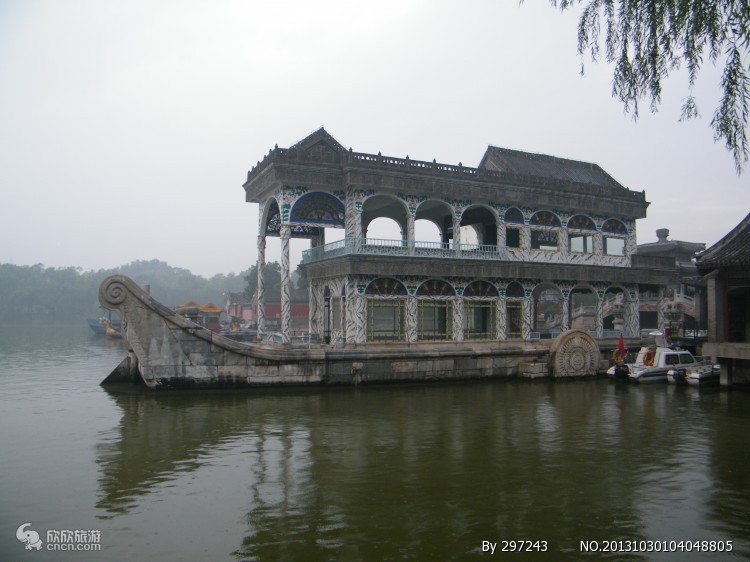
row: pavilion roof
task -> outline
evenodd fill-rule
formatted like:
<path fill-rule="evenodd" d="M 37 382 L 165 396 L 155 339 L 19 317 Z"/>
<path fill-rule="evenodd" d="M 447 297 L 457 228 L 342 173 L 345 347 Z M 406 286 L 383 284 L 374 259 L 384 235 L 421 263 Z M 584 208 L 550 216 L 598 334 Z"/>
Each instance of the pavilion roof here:
<path fill-rule="evenodd" d="M 699 270 L 703 275 L 717 268 L 727 268 L 746 267 L 750 266 L 750 212 L 735 228 L 712 246 L 699 254 L 697 258 L 697 265 Z"/>

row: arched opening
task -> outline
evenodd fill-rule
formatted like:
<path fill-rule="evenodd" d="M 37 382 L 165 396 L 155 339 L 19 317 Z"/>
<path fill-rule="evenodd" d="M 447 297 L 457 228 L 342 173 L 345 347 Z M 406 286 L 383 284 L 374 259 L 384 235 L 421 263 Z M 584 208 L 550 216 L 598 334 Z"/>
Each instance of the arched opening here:
<path fill-rule="evenodd" d="M 525 291 L 523 287 L 520 283 L 514 281 L 508 284 L 505 291 L 506 313 L 506 337 L 509 339 L 515 339 L 522 338 L 523 332 L 523 301 L 525 298 Z"/>
<path fill-rule="evenodd" d="M 421 284 L 416 292 L 418 308 L 417 313 L 417 334 L 418 340 L 433 341 L 448 341 L 453 339 L 453 305 L 451 297 L 455 296 L 455 291 L 449 283 L 439 279 L 431 279 Z"/>
<path fill-rule="evenodd" d="M 367 301 L 367 341 L 403 341 L 405 337 L 405 320 L 406 298 L 407 292 L 404 286 L 396 279 L 381 277 L 372 281 L 365 290 Z"/>
<path fill-rule="evenodd" d="M 420 221 L 427 220 L 438 226 L 441 236 L 440 243 L 448 245 L 453 238 L 453 212 L 451 208 L 447 203 L 437 200 L 426 200 L 419 205 L 415 216 L 415 221 Z"/>
<path fill-rule="evenodd" d="M 485 281 L 474 281 L 467 286 L 463 293 L 464 302 L 463 311 L 463 328 L 465 340 L 492 340 L 497 338 L 497 304 L 498 292 L 495 286 Z"/>
<path fill-rule="evenodd" d="M 365 225 L 363 232 L 368 244 L 375 244 L 387 240 L 391 241 L 395 240 L 399 241 L 405 238 L 401 225 L 393 219 L 386 217 L 379 217 L 372 220 L 369 224 Z"/>
<path fill-rule="evenodd" d="M 310 192 L 299 198 L 294 204 L 291 209 L 289 219 L 290 224 L 323 225 L 338 228 L 344 228 L 345 214 L 345 210 L 344 203 L 336 197 L 328 193 L 322 192 Z"/>
<path fill-rule="evenodd" d="M 564 302 L 561 291 L 556 286 L 545 284 L 541 284 L 534 289 L 533 294 L 534 304 L 533 331 L 538 333 L 540 338 L 549 338 L 557 335 L 563 330 L 563 306 Z"/>
<path fill-rule="evenodd" d="M 582 330 L 588 332 L 596 331 L 597 327 L 597 308 L 598 298 L 595 292 L 591 288 L 585 287 L 577 287 L 571 291 L 569 298 L 569 306 L 570 328 Z"/>
<path fill-rule="evenodd" d="M 488 208 L 481 206 L 472 206 L 464 211 L 461 218 L 461 240 L 462 244 L 473 245 L 486 245 L 497 246 L 497 228 L 496 215 Z"/>
<path fill-rule="evenodd" d="M 596 227 L 594 222 L 591 218 L 584 215 L 575 215 L 569 219 L 567 226 L 568 228 L 568 249 L 571 253 L 590 254 L 594 254 L 594 236 L 596 231 Z"/>
<path fill-rule="evenodd" d="M 415 237 L 417 247 L 419 247 L 425 243 L 432 244 L 442 244 L 442 233 L 439 226 L 431 220 L 427 219 L 420 219 L 415 221 Z"/>
<path fill-rule="evenodd" d="M 624 291 L 618 287 L 610 287 L 605 293 L 602 302 L 602 307 L 603 329 L 605 330 L 622 332 L 626 323 L 625 319 L 626 309 L 626 296 Z"/>
<path fill-rule="evenodd" d="M 407 210 L 404 203 L 398 198 L 386 195 L 376 195 L 364 200 L 361 216 L 363 237 L 393 240 L 403 240 L 406 234 L 407 216 Z M 390 219 L 389 221 L 377 220 L 379 219 Z"/>

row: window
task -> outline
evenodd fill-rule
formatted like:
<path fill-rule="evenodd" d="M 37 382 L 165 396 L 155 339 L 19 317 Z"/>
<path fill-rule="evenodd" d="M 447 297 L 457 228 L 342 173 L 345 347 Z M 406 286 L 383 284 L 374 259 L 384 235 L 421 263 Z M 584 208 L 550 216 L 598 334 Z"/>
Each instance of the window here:
<path fill-rule="evenodd" d="M 520 229 L 511 227 L 506 227 L 506 246 L 510 248 L 520 248 Z"/>
<path fill-rule="evenodd" d="M 594 250 L 594 237 L 589 234 L 581 234 L 569 233 L 569 251 L 572 252 L 588 254 L 592 254 Z"/>
<path fill-rule="evenodd" d="M 405 299 L 392 299 L 384 300 L 371 298 L 367 300 L 368 313 L 367 316 L 367 341 L 403 341 L 405 338 Z"/>
<path fill-rule="evenodd" d="M 536 250 L 553 251 L 558 251 L 558 234 L 556 231 L 544 230 L 531 230 L 531 248 Z"/>
<path fill-rule="evenodd" d="M 625 240 L 622 238 L 611 237 L 607 236 L 608 237 L 604 237 L 604 254 L 610 256 L 625 256 Z"/>
<path fill-rule="evenodd" d="M 452 340 L 453 336 L 453 305 L 451 300 L 418 300 L 418 340 Z"/>
<path fill-rule="evenodd" d="M 511 339 L 514 338 L 522 338 L 522 306 L 520 302 L 508 302 L 506 306 L 507 338 Z"/>
<path fill-rule="evenodd" d="M 496 310 L 495 301 L 464 301 L 464 339 L 469 340 L 484 340 L 496 338 Z"/>

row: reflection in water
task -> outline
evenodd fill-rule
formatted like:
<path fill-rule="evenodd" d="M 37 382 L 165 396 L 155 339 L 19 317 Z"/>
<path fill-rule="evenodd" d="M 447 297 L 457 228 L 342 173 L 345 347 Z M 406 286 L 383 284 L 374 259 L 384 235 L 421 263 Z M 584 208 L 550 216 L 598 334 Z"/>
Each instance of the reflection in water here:
<path fill-rule="evenodd" d="M 735 450 L 744 441 L 749 396 L 723 392 L 699 393 L 683 388 L 621 386 L 598 380 L 567 383 L 496 382 L 330 389 L 278 390 L 241 393 L 110 395 L 123 415 L 116 433 L 103 435 L 96 454 L 100 468 L 98 509 L 102 518 L 115 518 L 133 511 L 153 491 L 208 467 L 236 489 L 233 493 L 246 503 L 243 537 L 226 548 L 235 558 L 245 560 L 301 560 L 458 559 L 480 554 L 482 540 L 525 539 L 546 540 L 554 559 L 579 559 L 579 540 L 647 539 L 662 540 L 698 539 L 735 540 L 735 555 L 748 554 L 750 492 L 744 479 L 750 467 L 747 449 Z M 205 514 L 179 514 L 189 524 L 198 525 Z M 239 483 L 229 479 L 230 466 L 241 474 Z M 193 479 L 194 493 L 200 494 L 201 479 Z M 658 560 L 685 558 L 659 553 Z M 629 559 L 649 559 L 649 555 L 634 555 Z"/>

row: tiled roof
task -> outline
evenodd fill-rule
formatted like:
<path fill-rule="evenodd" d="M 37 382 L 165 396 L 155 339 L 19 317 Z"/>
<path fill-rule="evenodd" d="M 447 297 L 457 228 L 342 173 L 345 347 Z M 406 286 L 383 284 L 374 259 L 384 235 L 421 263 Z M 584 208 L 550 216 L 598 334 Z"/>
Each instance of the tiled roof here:
<path fill-rule="evenodd" d="M 478 168 L 547 178 L 603 186 L 624 188 L 620 184 L 596 164 L 545 155 L 489 146 Z"/>
<path fill-rule="evenodd" d="M 720 268 L 743 267 L 750 266 L 750 212 L 734 229 L 714 245 L 698 255 L 697 260 L 697 265 L 701 273 L 705 274 L 714 269 Z"/>

